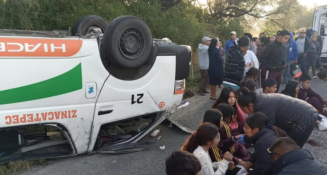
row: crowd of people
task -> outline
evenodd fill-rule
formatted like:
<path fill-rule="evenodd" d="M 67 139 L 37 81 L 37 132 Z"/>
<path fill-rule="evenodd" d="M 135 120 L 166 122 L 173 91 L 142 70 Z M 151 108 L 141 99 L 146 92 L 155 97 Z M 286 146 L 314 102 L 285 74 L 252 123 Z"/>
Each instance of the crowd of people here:
<path fill-rule="evenodd" d="M 327 130 L 327 104 L 320 95 L 310 88 L 311 80 L 316 78 L 316 68 L 321 69 L 317 76 L 322 80 L 327 81 L 327 71 L 323 70 L 320 60 L 321 48 L 321 42 L 317 32 L 300 28 L 298 37 L 293 40 L 294 34 L 286 30 L 278 31 L 276 35 L 268 37 L 264 32 L 257 38 L 248 33 L 238 39 L 235 31 L 230 32 L 231 38 L 226 43 L 224 49 L 218 37 L 212 38 L 204 36 L 199 47 L 199 60 L 201 76 L 201 83 L 198 93 L 203 96 L 210 92 L 210 99 L 216 100 L 212 107 L 206 111 L 198 128 L 185 142 L 180 151 L 173 152 L 166 160 L 166 175 L 261 175 L 316 174 L 327 175 L 327 165 L 314 160 L 310 152 L 302 148 L 306 142 L 316 145 L 315 141 L 308 138 L 316 125 L 320 131 Z M 280 83 L 285 83 L 287 87 L 279 93 Z M 301 69 L 301 77 L 296 77 L 295 69 Z M 223 89 L 218 97 L 216 93 L 217 86 Z M 251 153 L 247 150 L 251 147 L 255 148 Z M 309 68 L 312 68 L 312 76 L 309 75 Z M 211 91 L 206 89 L 209 82 Z M 294 78 L 299 78 L 298 83 Z"/>

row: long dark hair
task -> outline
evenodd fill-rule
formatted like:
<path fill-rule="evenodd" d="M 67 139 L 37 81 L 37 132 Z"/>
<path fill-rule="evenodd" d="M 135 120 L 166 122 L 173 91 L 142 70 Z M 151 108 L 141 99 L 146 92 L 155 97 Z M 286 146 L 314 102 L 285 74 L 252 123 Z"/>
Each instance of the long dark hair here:
<path fill-rule="evenodd" d="M 218 40 L 215 38 L 214 37 L 211 41 L 211 42 L 208 49 L 208 53 L 210 53 L 212 50 L 217 49 L 216 44 L 217 46 Z"/>
<path fill-rule="evenodd" d="M 220 123 L 221 119 L 223 116 L 223 114 L 217 109 L 210 109 L 206 111 L 203 119 L 203 123 L 207 123 L 205 122 L 215 124 L 218 128 L 219 130 L 220 128 Z"/>
<path fill-rule="evenodd" d="M 271 126 L 273 125 L 268 124 L 268 119 L 265 114 L 264 114 L 260 112 L 256 112 L 250 115 L 246 118 L 246 123 L 251 129 L 258 128 L 260 130 L 264 128 L 268 128 L 273 130 L 278 137 L 287 137 L 287 135 L 285 131 L 281 129 L 276 126 Z"/>
<path fill-rule="evenodd" d="M 240 106 L 244 107 L 248 107 L 250 103 L 254 104 L 256 99 L 256 93 L 251 91 L 247 88 L 246 87 L 242 87 L 239 92 L 238 99 L 238 101 L 237 101 Z"/>
<path fill-rule="evenodd" d="M 183 151 L 188 151 L 189 153 L 193 153 L 196 148 L 201 145 L 206 145 L 208 141 L 213 141 L 213 140 L 217 135 L 219 131 L 216 125 L 209 123 L 202 123 L 194 133 L 188 138 L 184 144 L 181 149 Z"/>
<path fill-rule="evenodd" d="M 298 82 L 294 81 L 289 81 L 286 85 L 285 89 L 281 92 L 282 94 L 287 95 L 293 97 L 297 96 L 296 95 L 296 87 L 298 86 Z"/>
<path fill-rule="evenodd" d="M 233 119 L 233 115 L 235 115 L 235 109 L 233 108 L 234 107 L 226 103 L 220 103 L 217 107 L 217 108 L 222 114 L 224 119 L 228 119 L 226 118 L 230 119 L 231 122 Z"/>
<path fill-rule="evenodd" d="M 228 100 L 231 92 L 234 93 L 236 99 L 236 93 L 232 87 L 226 87 L 224 88 L 223 88 L 221 93 L 219 97 L 213 105 L 212 108 L 217 108 L 220 103 L 224 103 L 228 104 Z M 234 105 L 232 105 L 236 112 L 237 112 L 236 103 L 236 101 Z"/>
<path fill-rule="evenodd" d="M 267 46 L 265 45 L 269 44 L 270 40 L 266 37 L 261 37 L 260 40 L 261 43 L 263 43 L 263 46 Z"/>

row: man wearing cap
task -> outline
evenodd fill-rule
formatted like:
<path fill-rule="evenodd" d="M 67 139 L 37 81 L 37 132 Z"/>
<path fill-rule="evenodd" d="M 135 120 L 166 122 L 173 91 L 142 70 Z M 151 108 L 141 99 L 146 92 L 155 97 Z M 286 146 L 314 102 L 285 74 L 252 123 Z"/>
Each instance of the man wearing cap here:
<path fill-rule="evenodd" d="M 231 39 L 228 40 L 225 45 L 225 54 L 228 54 L 228 50 L 232 45 L 233 47 L 234 43 L 237 39 L 237 33 L 234 31 L 233 31 L 230 33 Z"/>
<path fill-rule="evenodd" d="M 203 96 L 206 94 L 204 93 L 209 93 L 206 88 L 207 88 L 208 83 L 209 79 L 208 75 L 209 63 L 208 49 L 210 44 L 211 40 L 212 39 L 207 36 L 204 36 L 202 39 L 202 43 L 199 44 L 198 49 L 198 54 L 199 62 L 201 77 L 201 84 L 199 88 L 198 93 Z"/>
<path fill-rule="evenodd" d="M 298 57 L 298 63 L 300 66 L 301 70 L 303 74 L 308 74 L 307 62 L 306 58 L 311 46 L 310 45 L 310 40 L 307 36 L 306 38 L 306 29 L 304 28 L 300 28 L 299 30 L 300 36 L 295 39 L 296 43 L 297 43 L 299 56 Z"/>

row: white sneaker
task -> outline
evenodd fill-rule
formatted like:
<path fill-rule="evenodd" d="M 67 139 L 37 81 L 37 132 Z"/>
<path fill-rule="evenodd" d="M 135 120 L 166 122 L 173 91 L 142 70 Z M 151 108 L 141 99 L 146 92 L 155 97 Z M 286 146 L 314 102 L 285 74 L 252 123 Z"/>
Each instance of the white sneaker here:
<path fill-rule="evenodd" d="M 319 130 L 324 131 L 322 130 L 327 130 L 327 120 L 326 119 L 322 119 L 321 123 L 318 125 Z"/>
<path fill-rule="evenodd" d="M 327 119 L 324 115 L 320 114 L 319 115 L 323 120 L 325 119 L 326 121 Z"/>

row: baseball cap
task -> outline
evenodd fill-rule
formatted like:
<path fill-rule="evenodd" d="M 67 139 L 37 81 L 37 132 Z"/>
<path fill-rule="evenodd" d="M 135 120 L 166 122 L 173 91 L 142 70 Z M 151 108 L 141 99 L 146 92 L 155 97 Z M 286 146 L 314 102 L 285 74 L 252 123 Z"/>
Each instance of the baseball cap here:
<path fill-rule="evenodd" d="M 233 31 L 229 34 L 234 35 L 238 34 L 234 31 Z"/>
<path fill-rule="evenodd" d="M 211 42 L 211 38 L 210 38 L 206 36 L 202 38 L 202 43 L 203 43 L 210 40 Z"/>

